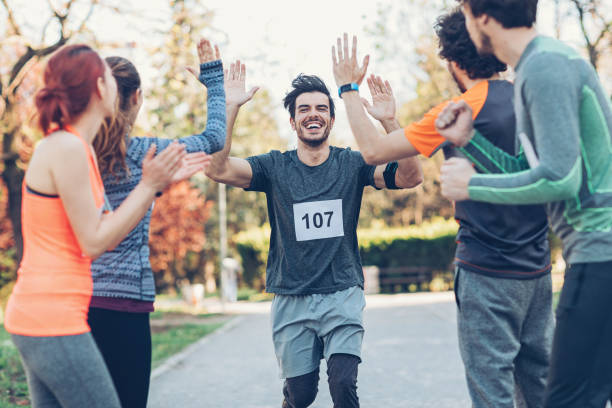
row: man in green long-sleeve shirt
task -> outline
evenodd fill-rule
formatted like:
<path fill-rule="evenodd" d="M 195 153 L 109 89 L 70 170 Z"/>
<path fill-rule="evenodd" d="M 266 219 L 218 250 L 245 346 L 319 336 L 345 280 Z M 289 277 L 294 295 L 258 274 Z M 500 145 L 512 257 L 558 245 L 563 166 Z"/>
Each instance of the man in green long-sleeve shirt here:
<path fill-rule="evenodd" d="M 546 407 L 604 407 L 612 389 L 612 112 L 606 95 L 592 66 L 569 47 L 556 40 L 538 35 L 534 27 L 538 0 L 463 0 L 463 9 L 470 36 L 482 54 L 492 53 L 500 60 L 514 67 L 516 73 L 514 107 L 516 112 L 518 137 L 517 156 L 511 156 L 493 146 L 473 128 L 471 110 L 465 103 L 451 103 L 439 115 L 436 123 L 439 133 L 460 148 L 467 158 L 487 174 L 476 174 L 470 163 L 463 159 L 451 159 L 443 166 L 441 179 L 443 194 L 454 201 L 467 199 L 504 204 L 527 204 L 546 203 L 550 222 L 555 233 L 562 239 L 565 258 L 569 266 L 558 308 Z"/>

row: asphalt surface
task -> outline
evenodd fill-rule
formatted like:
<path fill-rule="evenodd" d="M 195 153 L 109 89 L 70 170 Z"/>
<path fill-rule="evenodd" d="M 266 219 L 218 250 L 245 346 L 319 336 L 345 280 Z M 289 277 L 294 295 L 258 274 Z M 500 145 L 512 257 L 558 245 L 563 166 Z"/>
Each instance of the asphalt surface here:
<path fill-rule="evenodd" d="M 415 407 L 457 408 L 470 406 L 456 338 L 455 307 L 451 293 L 384 296 L 368 296 L 365 314 L 365 337 L 363 347 L 363 362 L 359 368 L 358 391 L 362 407 Z M 203 407 L 280 408 L 282 400 L 282 382 L 279 378 L 271 337 L 269 311 L 269 303 L 252 305 L 234 306 L 231 311 L 239 314 L 222 328 L 169 360 L 153 372 L 149 401 L 149 408 L 189 407 Z M 319 393 L 312 407 L 332 407 L 325 374 L 325 362 L 322 361 Z"/>

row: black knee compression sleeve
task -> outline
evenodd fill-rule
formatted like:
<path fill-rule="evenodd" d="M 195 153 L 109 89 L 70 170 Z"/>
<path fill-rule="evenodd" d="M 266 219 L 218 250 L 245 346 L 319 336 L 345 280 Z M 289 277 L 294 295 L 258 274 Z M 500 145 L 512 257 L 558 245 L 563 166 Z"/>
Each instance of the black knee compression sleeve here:
<path fill-rule="evenodd" d="M 316 371 L 300 376 L 285 379 L 283 390 L 284 397 L 283 408 L 305 408 L 314 402 L 316 396 L 318 391 L 319 370 L 318 367 Z"/>

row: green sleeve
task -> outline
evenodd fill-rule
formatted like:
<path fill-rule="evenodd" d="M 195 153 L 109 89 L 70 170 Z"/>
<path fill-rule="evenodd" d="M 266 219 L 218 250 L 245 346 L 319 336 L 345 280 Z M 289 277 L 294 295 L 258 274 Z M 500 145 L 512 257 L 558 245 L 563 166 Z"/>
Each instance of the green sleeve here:
<path fill-rule="evenodd" d="M 518 156 L 512 156 L 493 144 L 487 139 L 476 129 L 475 134 L 469 143 L 465 146 L 458 149 L 473 163 L 474 163 L 481 172 L 486 173 L 514 173 L 530 168 L 522 151 Z"/>

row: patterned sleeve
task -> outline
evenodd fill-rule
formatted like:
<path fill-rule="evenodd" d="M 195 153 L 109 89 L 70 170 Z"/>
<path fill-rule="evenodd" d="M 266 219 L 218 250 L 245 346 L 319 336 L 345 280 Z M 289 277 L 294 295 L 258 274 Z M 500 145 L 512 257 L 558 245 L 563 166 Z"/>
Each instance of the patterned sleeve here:
<path fill-rule="evenodd" d="M 211 154 L 223 149 L 225 143 L 226 131 L 225 93 L 223 85 L 223 67 L 220 59 L 200 65 L 200 74 L 199 79 L 207 88 L 207 121 L 206 128 L 202 133 L 177 139 L 181 143 L 185 144 L 187 152 L 205 152 Z M 127 154 L 137 163 L 141 165 L 145 155 L 151 144 L 156 143 L 158 153 L 166 148 L 174 139 L 164 138 L 155 138 L 144 137 L 140 138 L 132 138 L 130 142 Z"/>

